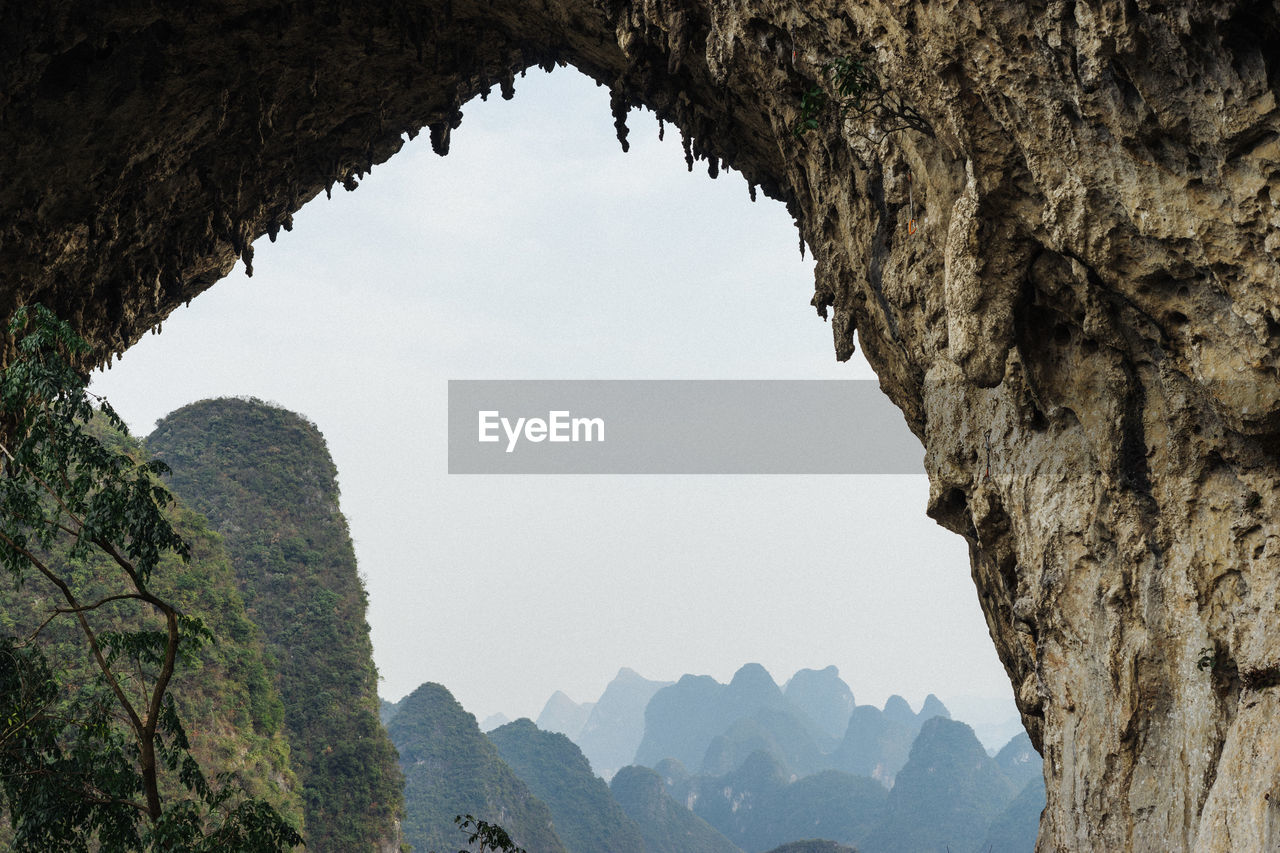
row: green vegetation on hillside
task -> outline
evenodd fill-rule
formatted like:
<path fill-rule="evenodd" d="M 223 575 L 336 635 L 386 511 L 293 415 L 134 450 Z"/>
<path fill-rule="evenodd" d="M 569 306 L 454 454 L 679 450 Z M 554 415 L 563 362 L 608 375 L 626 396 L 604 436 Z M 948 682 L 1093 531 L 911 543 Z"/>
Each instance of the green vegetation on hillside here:
<path fill-rule="evenodd" d="M 388 731 L 399 753 L 405 779 L 405 803 L 404 838 L 418 851 L 457 850 L 454 817 L 465 813 L 502 826 L 516 843 L 531 853 L 567 853 L 555 831 L 551 811 L 501 759 L 495 746 L 480 731 L 474 716 L 466 712 L 443 686 L 426 683 L 398 703 L 398 710 L 388 724 Z"/>
<path fill-rule="evenodd" d="M 154 477 L 164 466 L 146 460 L 107 404 L 93 405 L 82 373 L 70 364 L 88 349 L 66 325 L 38 306 L 17 311 L 10 333 L 22 336 L 0 380 L 4 424 L 3 475 L 0 479 L 0 558 L 11 582 L 0 586 L 0 805 L 8 818 L 2 841 L 17 851 L 82 850 L 284 850 L 302 841 L 273 806 L 289 807 L 289 770 L 279 727 L 279 701 L 265 676 L 259 636 L 246 618 L 220 544 L 197 516 L 179 510 Z"/>
<path fill-rule="evenodd" d="M 393 841 L 402 804 L 402 778 L 393 749 L 380 723 L 375 671 L 366 618 L 367 599 L 358 575 L 346 522 L 339 509 L 336 471 L 319 430 L 297 415 L 255 400 L 221 399 L 191 404 L 163 418 L 147 441 L 148 449 L 170 464 L 174 472 L 169 485 L 183 500 L 207 516 L 225 540 L 250 617 L 262 629 L 284 708 L 284 722 L 292 749 L 293 765 L 301 781 L 309 848 L 314 853 L 343 853 Z"/>
<path fill-rule="evenodd" d="M 496 729 L 488 734 L 503 761 L 526 783 L 533 794 L 549 806 L 555 823 L 556 832 L 570 853 L 595 853 L 602 850 L 611 853 L 644 853 L 644 843 L 639 829 L 613 798 L 606 783 L 592 772 L 590 764 L 576 745 L 562 734 L 540 730 L 529 719 L 521 719 Z"/>
<path fill-rule="evenodd" d="M 296 776 L 290 765 L 290 751 L 282 723 L 283 707 L 267 668 L 261 632 L 246 616 L 229 559 L 217 534 L 210 530 L 204 517 L 179 506 L 169 509 L 175 530 L 192 547 L 189 564 L 169 557 L 158 565 L 150 589 L 188 615 L 200 617 L 214 639 L 193 650 L 175 672 L 169 688 L 195 760 L 210 778 L 229 772 L 249 796 L 271 804 L 292 826 L 303 827 L 303 813 Z M 70 691 L 83 692 L 97 678 L 85 639 L 70 620 L 55 620 L 40 632 L 39 648 Z M 0 583 L 0 635 L 28 637 L 45 617 L 44 602 L 30 594 L 30 584 L 19 591 Z M 87 598 L 105 590 L 98 580 L 104 569 L 101 559 L 84 563 L 76 572 Z M 128 626 L 126 614 L 108 605 L 99 609 L 97 623 L 111 632 Z M 167 798 L 182 794 L 174 781 L 160 788 Z M 0 850 L 12 841 L 0 827 Z"/>

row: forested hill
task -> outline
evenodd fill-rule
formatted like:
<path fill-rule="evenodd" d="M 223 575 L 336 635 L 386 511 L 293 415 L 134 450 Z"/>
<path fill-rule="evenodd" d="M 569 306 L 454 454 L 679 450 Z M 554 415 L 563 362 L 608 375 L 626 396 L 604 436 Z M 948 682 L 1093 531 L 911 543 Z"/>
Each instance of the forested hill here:
<path fill-rule="evenodd" d="M 224 544 L 201 515 L 180 504 L 169 507 L 168 516 L 175 530 L 192 549 L 189 563 L 166 555 L 150 578 L 149 589 L 188 615 L 201 619 L 216 641 L 201 645 L 179 664 L 169 689 L 191 743 L 191 751 L 208 777 L 231 772 L 248 793 L 274 806 L 292 825 L 301 826 L 303 810 L 282 721 L 283 709 L 269 666 L 261 632 L 248 618 Z M 33 571 L 19 588 L 6 571 L 0 579 L 0 637 L 29 638 L 61 680 L 60 702 L 94 683 L 99 673 L 84 635 L 68 613 L 50 620 L 52 607 L 61 601 L 50 583 Z M 64 544 L 55 550 L 49 563 L 58 566 L 79 562 L 75 586 L 87 602 L 120 590 L 111 583 L 119 568 L 101 556 L 71 558 Z M 100 638 L 105 632 L 137 629 L 141 610 L 128 600 L 97 606 L 90 619 Z M 0 851 L 13 850 L 14 834 L 0 795 Z M 180 800 L 187 797 L 172 775 L 165 782 L 164 797 Z M 111 433 L 106 441 L 137 453 L 133 440 Z"/>
<path fill-rule="evenodd" d="M 500 757 L 551 811 L 556 831 L 569 853 L 646 853 L 641 830 L 612 796 L 604 780 L 594 775 L 587 759 L 576 745 L 563 734 L 541 730 L 526 718 L 501 726 L 487 735 Z"/>
<path fill-rule="evenodd" d="M 222 399 L 193 403 L 166 416 L 146 441 L 147 450 L 173 467 L 170 487 L 182 500 L 206 516 L 225 541 L 250 618 L 262 629 L 284 709 L 293 766 L 301 780 L 309 852 L 318 853 L 394 848 L 404 792 L 396 754 L 378 719 L 377 677 L 366 618 L 367 598 L 358 574 L 346 521 L 339 510 L 336 470 L 320 431 L 301 416 L 256 400 Z"/>
<path fill-rule="evenodd" d="M 557 835 L 554 813 L 502 759 L 497 748 L 480 730 L 475 717 L 464 710 L 445 687 L 427 682 L 399 702 L 397 711 L 387 724 L 406 775 L 404 836 L 416 852 L 457 850 L 462 838 L 453 822 L 456 815 L 469 814 L 501 825 L 520 847 L 532 853 L 567 853 L 565 845 Z M 588 796 L 585 810 L 566 816 L 575 827 L 607 820 L 607 815 L 598 812 L 598 803 Z M 567 776 L 553 767 L 539 769 L 539 776 Z M 611 848 L 587 848 L 580 853 L 614 853 Z"/>

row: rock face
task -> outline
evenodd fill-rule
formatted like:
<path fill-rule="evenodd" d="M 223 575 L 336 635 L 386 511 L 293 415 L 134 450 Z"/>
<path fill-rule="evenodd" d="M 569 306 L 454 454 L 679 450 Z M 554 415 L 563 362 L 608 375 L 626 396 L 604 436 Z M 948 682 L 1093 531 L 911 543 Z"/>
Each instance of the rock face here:
<path fill-rule="evenodd" d="M 1032 739 L 1047 760 L 1040 849 L 1270 849 L 1280 842 L 1280 636 L 1273 627 L 1279 581 L 1280 279 L 1280 117 L 1276 105 L 1280 6 L 1273 0 L 1032 0 L 876 0 L 855 4 L 830 0 L 319 0 L 299 5 L 256 0 L 187 8 L 137 0 L 39 0 L 0 8 L 0 310 L 39 299 L 71 316 L 104 356 L 118 352 L 228 270 L 255 237 L 289 228 L 292 211 L 334 182 L 350 186 L 424 126 L 442 154 L 467 99 L 496 87 L 509 96 L 515 74 L 530 64 L 570 63 L 612 88 L 620 139 L 628 106 L 644 103 L 682 130 L 692 159 L 731 166 L 790 209 L 818 262 L 814 307 L 830 318 L 838 358 L 852 353 L 854 329 L 887 392 L 925 445 L 933 517 L 968 540 L 979 597 Z M 865 44 L 870 68 L 918 118 L 916 128 L 885 134 L 886 122 L 813 109 L 814 130 L 792 134 L 827 61 L 859 57 Z"/>

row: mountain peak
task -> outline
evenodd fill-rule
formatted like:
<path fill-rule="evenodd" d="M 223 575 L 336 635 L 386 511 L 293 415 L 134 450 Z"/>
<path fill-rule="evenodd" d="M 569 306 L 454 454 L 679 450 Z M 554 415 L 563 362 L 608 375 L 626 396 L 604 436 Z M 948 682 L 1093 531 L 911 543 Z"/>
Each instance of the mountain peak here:
<path fill-rule="evenodd" d="M 910 726 L 914 725 L 916 721 L 916 716 L 909 704 L 902 696 L 894 694 L 887 699 L 883 707 L 883 712 L 885 717 Z"/>
<path fill-rule="evenodd" d="M 742 666 L 734 675 L 729 685 L 730 690 L 737 692 L 746 692 L 770 697 L 781 696 L 781 691 L 774 679 L 762 665 L 757 663 L 749 663 Z"/>
<path fill-rule="evenodd" d="M 542 730 L 560 733 L 572 738 L 577 738 L 582 731 L 594 707 L 594 703 L 576 703 L 562 691 L 556 690 L 547 701 L 537 719 L 536 726 Z"/>
<path fill-rule="evenodd" d="M 848 685 L 839 677 L 837 666 L 829 666 L 821 670 L 801 669 L 787 682 L 783 692 L 786 699 L 802 711 L 827 735 L 837 740 L 844 736 L 855 705 L 854 696 Z"/>
<path fill-rule="evenodd" d="M 950 712 L 935 694 L 930 693 L 926 698 L 922 708 L 918 717 L 922 722 L 931 718 L 939 716 L 951 719 Z"/>

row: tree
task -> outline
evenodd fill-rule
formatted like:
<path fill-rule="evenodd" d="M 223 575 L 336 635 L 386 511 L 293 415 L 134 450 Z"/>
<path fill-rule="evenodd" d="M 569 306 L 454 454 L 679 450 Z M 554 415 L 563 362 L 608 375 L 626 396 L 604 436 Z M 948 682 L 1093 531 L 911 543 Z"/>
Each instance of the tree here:
<path fill-rule="evenodd" d="M 802 94 L 799 116 L 792 133 L 798 138 L 819 128 L 821 115 L 832 111 L 841 126 L 851 119 L 861 127 L 863 119 L 871 119 L 871 128 L 857 131 L 857 135 L 877 145 L 891 134 L 906 130 L 913 130 L 932 138 L 936 134 L 927 120 L 884 81 L 875 67 L 875 50 L 868 42 L 857 52 L 836 57 L 822 65 L 823 76 L 833 91 L 829 93 L 824 82 L 816 83 Z"/>
<path fill-rule="evenodd" d="M 153 577 L 166 554 L 186 562 L 191 552 L 165 515 L 173 499 L 156 477 L 168 470 L 163 463 L 139 458 L 121 438 L 128 430 L 108 404 L 87 391 L 87 378 L 76 365 L 90 354 L 87 344 L 48 309 L 35 306 L 16 311 L 8 329 L 17 351 L 0 376 L 0 563 L 19 587 L 30 585 L 51 601 L 44 619 L 27 637 L 0 637 L 0 801 L 7 803 L 16 850 L 280 851 L 302 844 L 302 838 L 267 803 L 247 797 L 230 777 L 207 780 L 193 756 L 170 689 L 175 670 L 212 636 L 198 617 L 185 614 L 154 590 Z M 93 676 L 74 684 L 45 658 L 37 643 L 51 624 L 72 621 L 83 641 Z"/>
<path fill-rule="evenodd" d="M 517 846 L 503 827 L 468 815 L 456 815 L 455 822 L 468 837 L 468 844 L 480 843 L 480 853 L 491 850 L 495 853 L 528 853 L 524 849 Z M 469 853 L 465 849 L 457 853 Z"/>

